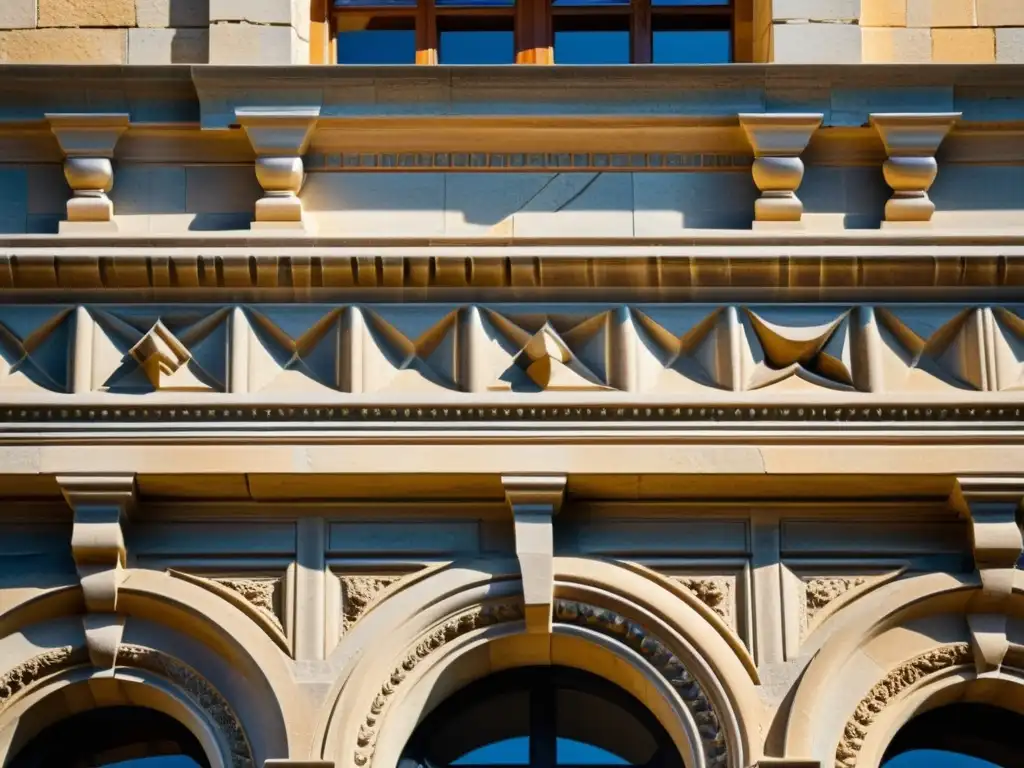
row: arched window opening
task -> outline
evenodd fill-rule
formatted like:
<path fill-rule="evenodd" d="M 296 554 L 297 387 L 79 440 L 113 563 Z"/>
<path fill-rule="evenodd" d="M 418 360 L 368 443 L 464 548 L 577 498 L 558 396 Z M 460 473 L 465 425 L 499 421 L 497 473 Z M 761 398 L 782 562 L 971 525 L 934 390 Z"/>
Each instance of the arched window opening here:
<path fill-rule="evenodd" d="M 592 674 L 562 667 L 540 667 L 511 670 L 487 677 L 459 691 L 428 716 L 411 737 L 403 754 L 403 768 L 418 766 L 429 768 L 511 768 L 518 765 L 533 768 L 592 768 L 598 766 L 640 766 L 652 768 L 682 768 L 682 760 L 663 727 L 641 703 L 625 691 Z"/>
<path fill-rule="evenodd" d="M 10 764 L 10 768 L 155 768 L 210 768 L 205 753 L 195 736 L 183 725 L 169 716 L 155 710 L 138 707 L 107 707 L 76 714 L 47 727 L 30 741 Z"/>
<path fill-rule="evenodd" d="M 894 736 L 881 763 L 884 768 L 994 768 L 1024 768 L 1024 716 L 1001 708 L 984 704 L 958 703 L 937 708 L 912 719 Z"/>

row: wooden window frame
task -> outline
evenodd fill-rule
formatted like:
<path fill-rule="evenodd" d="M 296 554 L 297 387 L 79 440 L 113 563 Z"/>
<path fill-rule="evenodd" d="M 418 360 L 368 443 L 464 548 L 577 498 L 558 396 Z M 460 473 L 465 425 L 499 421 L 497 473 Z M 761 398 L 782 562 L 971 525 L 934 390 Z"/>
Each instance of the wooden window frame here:
<path fill-rule="evenodd" d="M 516 0 L 512 7 L 437 7 L 435 0 L 417 0 L 416 5 L 407 7 L 370 6 L 348 9 L 335 9 L 332 0 L 311 0 L 311 64 L 333 64 L 337 62 L 337 34 L 339 16 L 346 13 L 364 13 L 376 16 L 404 16 L 413 19 L 416 32 L 416 65 L 433 65 L 439 62 L 439 18 L 458 17 L 461 23 L 472 23 L 472 19 L 480 19 L 480 29 L 492 28 L 496 18 L 512 17 L 516 64 L 554 64 L 554 31 L 557 17 L 587 17 L 594 20 L 628 17 L 631 63 L 651 63 L 653 51 L 653 33 L 669 21 L 668 29 L 729 29 L 732 62 L 767 61 L 768 42 L 759 31 L 766 11 L 770 17 L 770 0 L 734 0 L 727 6 L 653 6 L 652 0 L 635 0 L 623 6 L 554 6 L 552 0 Z M 698 23 L 702 20 L 718 20 L 718 26 Z"/>

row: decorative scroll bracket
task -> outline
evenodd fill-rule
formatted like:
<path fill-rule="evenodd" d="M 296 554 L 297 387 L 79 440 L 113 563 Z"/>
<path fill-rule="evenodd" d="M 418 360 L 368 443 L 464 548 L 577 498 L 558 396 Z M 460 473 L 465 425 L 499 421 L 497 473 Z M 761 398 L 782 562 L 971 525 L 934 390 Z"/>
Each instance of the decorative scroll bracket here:
<path fill-rule="evenodd" d="M 113 205 L 107 194 L 113 186 L 113 168 L 111 160 L 120 137 L 129 128 L 129 114 L 68 114 L 45 114 L 45 116 L 65 156 L 64 175 L 74 194 L 67 202 L 67 220 L 59 223 L 59 232 L 117 231 L 117 226 L 113 219 Z"/>
<path fill-rule="evenodd" d="M 885 180 L 895 193 L 886 204 L 883 227 L 926 225 L 931 221 L 936 207 L 927 194 L 935 180 L 938 168 L 935 156 L 939 146 L 961 116 L 961 113 L 943 113 L 913 114 L 871 114 L 870 122 L 880 135 L 888 156 L 883 166 Z"/>
<path fill-rule="evenodd" d="M 823 120 L 823 114 L 739 114 L 739 121 L 754 151 L 755 158 L 752 168 L 754 182 L 762 194 L 755 204 L 754 228 L 799 228 L 802 222 L 803 204 L 795 193 L 804 176 L 804 165 L 800 157 Z"/>
<path fill-rule="evenodd" d="M 123 630 L 123 617 L 116 615 L 118 590 L 126 561 L 126 552 L 122 525 L 135 499 L 135 481 L 133 475 L 90 476 L 58 476 L 57 481 L 66 500 L 74 512 L 74 518 L 71 541 L 72 553 L 80 580 L 87 613 L 83 619 L 87 647 L 91 661 L 98 668 L 108 670 L 114 668 Z"/>
<path fill-rule="evenodd" d="M 1009 648 L 1007 636 L 1007 608 L 1012 594 L 1015 568 L 1024 550 L 1024 545 L 1020 525 L 1021 506 L 1024 499 L 1024 477 L 960 477 L 957 481 L 951 500 L 952 505 L 970 522 L 975 564 L 981 578 L 982 588 L 968 606 L 968 623 L 972 637 L 972 645 L 979 674 L 998 671 Z"/>
<path fill-rule="evenodd" d="M 556 476 L 501 476 L 507 500 L 513 514 L 516 552 L 521 569 L 524 600 L 524 610 L 527 632 L 550 635 L 552 629 L 552 613 L 554 594 L 553 537 L 553 518 L 560 509 L 564 496 L 567 480 L 564 475 Z"/>
<path fill-rule="evenodd" d="M 288 111 L 236 110 L 236 119 L 244 129 L 256 154 L 255 169 L 257 178 L 264 191 L 264 196 L 256 202 L 253 229 L 275 229 L 290 228 L 305 230 L 302 203 L 298 196 L 305 179 L 303 158 L 319 116 L 319 108 L 303 108 Z"/>

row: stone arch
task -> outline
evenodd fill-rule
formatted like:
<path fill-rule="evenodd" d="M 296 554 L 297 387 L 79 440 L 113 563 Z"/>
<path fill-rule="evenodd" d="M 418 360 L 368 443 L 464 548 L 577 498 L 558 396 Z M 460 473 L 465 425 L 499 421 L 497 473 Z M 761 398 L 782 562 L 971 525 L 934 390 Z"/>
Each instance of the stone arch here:
<path fill-rule="evenodd" d="M 886 584 L 834 616 L 831 627 L 798 683 L 789 706 L 779 713 L 785 720 L 781 748 L 783 757 L 820 760 L 822 765 L 850 768 L 877 765 L 889 740 L 904 723 L 917 714 L 948 701 L 941 696 L 955 692 L 1002 706 L 999 692 L 1022 696 L 1020 668 L 1024 667 L 1024 578 L 1020 572 L 1007 610 L 1009 651 L 1002 669 L 980 675 L 977 670 L 983 667 L 982 650 L 967 621 L 971 602 L 981 589 L 979 577 L 932 573 Z"/>
<path fill-rule="evenodd" d="M 385 601 L 337 652 L 351 670 L 339 682 L 319 728 L 320 756 L 342 766 L 393 768 L 413 728 L 449 694 L 475 680 L 509 667 L 553 664 L 572 666 L 598 674 L 630 692 L 652 711 L 678 746 L 687 766 L 745 766 L 757 758 L 759 707 L 751 673 L 718 628 L 684 598 L 638 572 L 611 563 L 580 558 L 555 558 L 554 625 L 552 634 L 526 634 L 518 569 L 514 562 L 500 572 L 462 564 L 431 575 Z M 379 640 L 365 653 L 356 646 L 371 637 Z"/>
<path fill-rule="evenodd" d="M 119 590 L 117 609 L 125 624 L 118 650 L 114 679 L 122 679 L 128 669 L 141 670 L 153 679 L 178 679 L 184 689 L 202 689 L 204 700 L 222 700 L 217 712 L 232 711 L 249 743 L 255 766 L 268 758 L 288 756 L 297 746 L 290 743 L 305 716 L 304 700 L 300 698 L 285 656 L 273 639 L 256 627 L 242 610 L 203 588 L 156 571 L 127 570 Z M 77 657 L 85 646 L 81 620 L 82 602 L 73 598 L 76 590 L 72 586 L 39 596 L 28 596 L 0 617 L 0 647 L 11 647 L 0 656 L 34 664 L 29 659 L 42 653 L 43 667 L 58 649 L 73 649 Z M 227 720 L 221 726 L 233 728 Z"/>

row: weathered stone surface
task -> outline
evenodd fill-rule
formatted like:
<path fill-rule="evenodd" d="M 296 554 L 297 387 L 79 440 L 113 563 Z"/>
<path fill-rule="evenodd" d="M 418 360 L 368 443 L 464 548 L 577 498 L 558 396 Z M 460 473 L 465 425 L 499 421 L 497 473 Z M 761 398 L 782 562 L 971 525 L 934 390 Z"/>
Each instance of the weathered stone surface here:
<path fill-rule="evenodd" d="M 128 64 L 184 64 L 207 63 L 209 55 L 209 34 L 207 29 L 177 29 L 139 28 L 128 31 Z"/>
<path fill-rule="evenodd" d="M 1024 63 L 1024 28 L 995 29 L 996 39 L 996 58 L 999 63 Z"/>
<path fill-rule="evenodd" d="M 979 25 L 992 27 L 1007 26 L 1024 26 L 1024 3 L 1019 0 L 977 0 L 977 20 Z"/>
<path fill-rule="evenodd" d="M 885 27 L 901 27 L 907 25 L 907 0 L 862 0 L 861 7 L 860 21 L 861 25 L 868 27 L 880 26 Z"/>
<path fill-rule="evenodd" d="M 862 29 L 862 42 L 863 62 L 868 63 L 926 63 L 932 60 L 932 44 L 931 29 L 913 29 L 894 27 L 878 27 Z"/>
<path fill-rule="evenodd" d="M 38 0 L 38 19 L 40 27 L 131 27 L 136 25 L 135 0 Z"/>
<path fill-rule="evenodd" d="M 932 58 L 935 63 L 989 63 L 995 61 L 995 37 L 993 29 L 933 29 L 932 34 L 933 47 Z"/>
<path fill-rule="evenodd" d="M 57 64 L 70 63 L 93 64 L 124 64 L 126 59 L 126 30 L 116 29 L 37 29 L 0 32 L 0 63 Z"/>
<path fill-rule="evenodd" d="M 257 24 L 293 25 L 298 20 L 294 18 L 292 0 L 209 0 L 209 16 L 211 23 L 222 21 L 241 21 Z"/>
<path fill-rule="evenodd" d="M 193 27 L 208 27 L 210 19 L 210 5 L 209 0 L 135 0 L 136 6 L 137 26 L 144 27 L 178 28 Z"/>
<path fill-rule="evenodd" d="M 971 27 L 977 24 L 975 0 L 907 0 L 907 27 Z"/>
<path fill-rule="evenodd" d="M 860 18 L 861 6 L 859 0 L 775 0 L 772 6 L 773 19 L 777 21 L 794 20 L 833 21 L 833 20 L 856 21 Z"/>
<path fill-rule="evenodd" d="M 291 26 L 269 26 L 244 23 L 218 23 L 210 25 L 210 64 L 248 64 L 285 65 L 295 63 L 308 63 L 308 43 L 302 41 Z"/>
<path fill-rule="evenodd" d="M 785 23 L 774 25 L 774 40 L 775 62 L 780 63 L 810 63 L 823 64 L 846 63 L 859 63 L 861 56 L 861 43 L 860 28 L 854 24 L 819 24 Z"/>
<path fill-rule="evenodd" d="M 36 0 L 4 0 L 0 5 L 0 29 L 31 28 L 36 26 Z"/>

